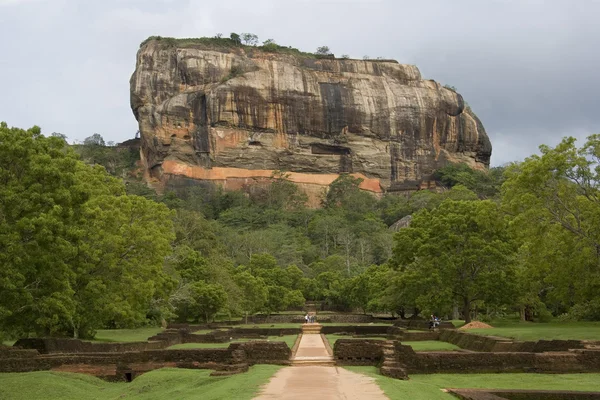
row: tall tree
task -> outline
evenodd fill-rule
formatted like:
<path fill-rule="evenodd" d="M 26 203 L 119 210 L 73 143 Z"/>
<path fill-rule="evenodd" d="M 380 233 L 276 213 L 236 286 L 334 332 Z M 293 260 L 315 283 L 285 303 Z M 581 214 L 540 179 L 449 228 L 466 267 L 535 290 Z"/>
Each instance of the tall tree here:
<path fill-rule="evenodd" d="M 0 271 L 0 325 L 15 334 L 26 333 L 92 336 L 95 329 L 110 322 L 124 326 L 143 322 L 151 305 L 166 297 L 170 282 L 162 273 L 163 260 L 170 251 L 170 242 L 173 238 L 171 215 L 165 207 L 137 196 L 126 196 L 123 184 L 107 174 L 103 167 L 84 165 L 60 137 L 44 138 L 37 127 L 27 131 L 8 127 L 4 122 L 0 126 L 0 263 L 3 267 Z"/>
<path fill-rule="evenodd" d="M 578 148 L 574 137 L 565 138 L 557 147 L 540 146 L 541 155 L 531 156 L 521 163 L 510 166 L 506 173 L 507 179 L 503 186 L 503 204 L 506 210 L 515 216 L 513 226 L 522 244 L 523 265 L 528 274 L 539 282 L 538 298 L 547 303 L 557 313 L 565 312 L 577 304 L 600 311 L 600 298 L 597 294 L 600 289 L 600 166 L 600 135 L 591 135 L 582 147 Z"/>
<path fill-rule="evenodd" d="M 416 295 L 415 304 L 422 309 L 434 310 L 442 308 L 447 309 L 455 302 L 459 302 L 462 306 L 465 321 L 470 322 L 473 302 L 481 301 L 491 304 L 501 304 L 509 302 L 515 284 L 513 260 L 514 247 L 508 232 L 507 222 L 496 204 L 490 201 L 457 201 L 447 200 L 431 211 L 424 210 L 414 215 L 410 227 L 402 229 L 396 235 L 392 265 L 400 271 L 400 284 L 404 285 L 404 290 Z"/>

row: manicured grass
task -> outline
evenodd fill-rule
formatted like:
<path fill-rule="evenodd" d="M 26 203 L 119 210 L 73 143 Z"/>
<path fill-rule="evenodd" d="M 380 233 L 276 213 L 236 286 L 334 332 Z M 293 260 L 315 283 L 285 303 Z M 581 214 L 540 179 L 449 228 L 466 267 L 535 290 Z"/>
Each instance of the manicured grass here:
<path fill-rule="evenodd" d="M 221 343 L 193 343 L 177 344 L 169 347 L 168 349 L 192 349 L 215 348 L 227 348 L 230 343 L 237 343 L 250 341 L 255 340 L 263 340 L 261 339 L 246 339 L 242 338 L 240 339 L 232 340 L 231 342 Z M 283 336 L 269 336 L 266 340 L 273 341 L 282 341 L 286 343 L 291 349 L 296 341 L 297 335 L 285 335 Z"/>
<path fill-rule="evenodd" d="M 8 340 L 6 341 L 2 341 L 2 345 L 7 346 L 13 346 L 16 341 L 14 340 Z"/>
<path fill-rule="evenodd" d="M 384 337 L 354 337 L 350 335 L 327 334 L 326 337 L 329 342 L 331 347 L 333 348 L 335 342 L 339 339 L 354 339 L 358 340 L 362 339 L 375 340 L 386 340 L 386 338 Z"/>
<path fill-rule="evenodd" d="M 128 342 L 147 341 L 148 338 L 157 334 L 163 330 L 162 328 L 158 327 L 143 327 L 145 328 L 129 329 L 99 330 L 97 332 L 94 341 L 114 342 Z"/>
<path fill-rule="evenodd" d="M 410 379 L 406 381 L 393 379 L 380 375 L 375 367 L 344 367 L 349 370 L 374 377 L 381 388 L 390 399 L 425 400 L 445 400 L 457 399 L 450 394 L 442 392 L 441 389 L 448 388 L 502 388 L 540 390 L 566 390 L 589 391 L 600 391 L 600 374 L 524 374 L 448 374 L 410 375 Z"/>
<path fill-rule="evenodd" d="M 461 348 L 450 343 L 434 340 L 429 341 L 402 341 L 401 343 L 404 345 L 410 345 L 414 351 L 451 351 L 460 349 Z"/>
<path fill-rule="evenodd" d="M 207 334 L 219 329 L 205 329 L 203 330 L 199 330 L 192 333 L 196 334 L 200 334 L 199 335 L 203 334 Z"/>
<path fill-rule="evenodd" d="M 4 400 L 28 400 L 33 399 L 56 400 L 85 400 L 90 399 L 115 400 L 119 399 L 140 400 L 151 400 L 174 399 L 181 400 L 202 398 L 204 400 L 233 399 L 252 399 L 260 389 L 281 366 L 258 365 L 250 368 L 249 372 L 227 377 L 210 377 L 211 370 L 172 369 L 168 368 L 152 371 L 140 376 L 130 383 L 110 383 L 88 375 L 53 372 L 7 373 L 0 374 L 0 397 Z"/>
<path fill-rule="evenodd" d="M 465 325 L 465 321 L 463 320 L 452 320 L 448 321 L 450 322 L 457 328 L 461 327 L 461 326 Z"/>
<path fill-rule="evenodd" d="M 556 322 L 542 323 L 509 321 L 504 321 L 503 320 L 490 322 L 493 328 L 487 329 L 473 329 L 465 331 L 482 335 L 502 336 L 524 341 L 536 341 L 542 339 L 568 339 L 591 340 L 600 340 L 600 322 Z"/>

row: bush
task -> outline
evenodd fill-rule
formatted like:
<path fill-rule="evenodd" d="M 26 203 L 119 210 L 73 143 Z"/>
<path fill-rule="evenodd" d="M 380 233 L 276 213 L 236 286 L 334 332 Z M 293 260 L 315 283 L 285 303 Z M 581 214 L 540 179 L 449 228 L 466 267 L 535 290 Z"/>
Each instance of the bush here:
<path fill-rule="evenodd" d="M 600 321 L 600 299 L 596 299 L 584 303 L 578 304 L 572 307 L 567 316 L 572 320 L 577 321 Z"/>

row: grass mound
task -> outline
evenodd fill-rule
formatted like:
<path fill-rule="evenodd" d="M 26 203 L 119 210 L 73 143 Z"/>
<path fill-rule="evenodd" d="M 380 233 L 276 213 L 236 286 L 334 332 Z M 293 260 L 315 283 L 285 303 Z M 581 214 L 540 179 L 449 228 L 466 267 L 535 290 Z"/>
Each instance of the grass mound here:
<path fill-rule="evenodd" d="M 140 376 L 130 383 L 109 383 L 94 377 L 79 374 L 50 372 L 12 373 L 0 374 L 0 398 L 4 400 L 32 400 L 36 399 L 55 400 L 83 400 L 90 399 L 115 400 L 119 399 L 142 400 L 161 400 L 167 398 L 182 400 L 202 398 L 204 400 L 231 399 L 252 399 L 258 391 L 281 366 L 258 365 L 251 367 L 247 373 L 225 377 L 210 377 L 211 370 L 195 370 L 167 368 L 149 372 Z"/>
<path fill-rule="evenodd" d="M 582 374 L 543 374 L 521 373 L 485 374 L 444 374 L 410 375 L 410 380 L 404 381 L 386 377 L 379 374 L 375 367 L 343 367 L 354 372 L 362 373 L 375 378 L 377 383 L 390 399 L 423 400 L 450 399 L 457 399 L 450 394 L 441 391 L 446 388 L 496 388 L 542 390 L 566 390 L 589 391 L 600 391 L 600 374 L 596 373 Z"/>

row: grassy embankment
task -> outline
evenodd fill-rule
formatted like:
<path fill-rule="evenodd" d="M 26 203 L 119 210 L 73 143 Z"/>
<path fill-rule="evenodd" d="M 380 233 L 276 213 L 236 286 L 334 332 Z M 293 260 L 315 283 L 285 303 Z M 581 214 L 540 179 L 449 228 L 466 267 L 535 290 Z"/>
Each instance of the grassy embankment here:
<path fill-rule="evenodd" d="M 494 328 L 484 329 L 474 329 L 468 330 L 468 332 L 483 335 L 488 335 L 507 337 L 523 341 L 536 341 L 542 339 L 548 340 L 555 339 L 600 340 L 600 322 L 552 322 L 544 323 L 522 322 L 507 320 L 501 320 L 497 321 L 493 321 L 489 324 Z"/>
<path fill-rule="evenodd" d="M 365 374 L 373 377 L 385 393 L 390 399 L 425 400 L 450 400 L 456 397 L 441 391 L 445 388 L 497 388 L 543 390 L 566 390 L 589 391 L 600 391 L 600 374 L 538 374 L 524 373 L 518 374 L 514 373 L 498 374 L 443 374 L 411 375 L 410 380 L 404 381 L 381 376 L 375 367 L 344 367 L 351 371 Z"/>
<path fill-rule="evenodd" d="M 210 377 L 211 370 L 171 369 L 162 369 L 149 372 L 135 379 L 130 383 L 110 383 L 91 376 L 79 374 L 52 372 L 10 373 L 0 374 L 0 398 L 4 400 L 32 400 L 36 399 L 53 400 L 85 400 L 90 399 L 115 400 L 119 399 L 142 400 L 161 400 L 167 398 L 182 400 L 202 398 L 204 400 L 233 399 L 239 400 L 252 399 L 258 391 L 281 366 L 258 365 L 250 368 L 249 372 L 228 377 Z"/>
<path fill-rule="evenodd" d="M 130 329 L 116 329 L 98 330 L 94 339 L 95 341 L 112 342 L 130 342 L 147 341 L 148 338 L 157 334 L 163 330 L 161 327 L 145 327 L 144 328 Z"/>

